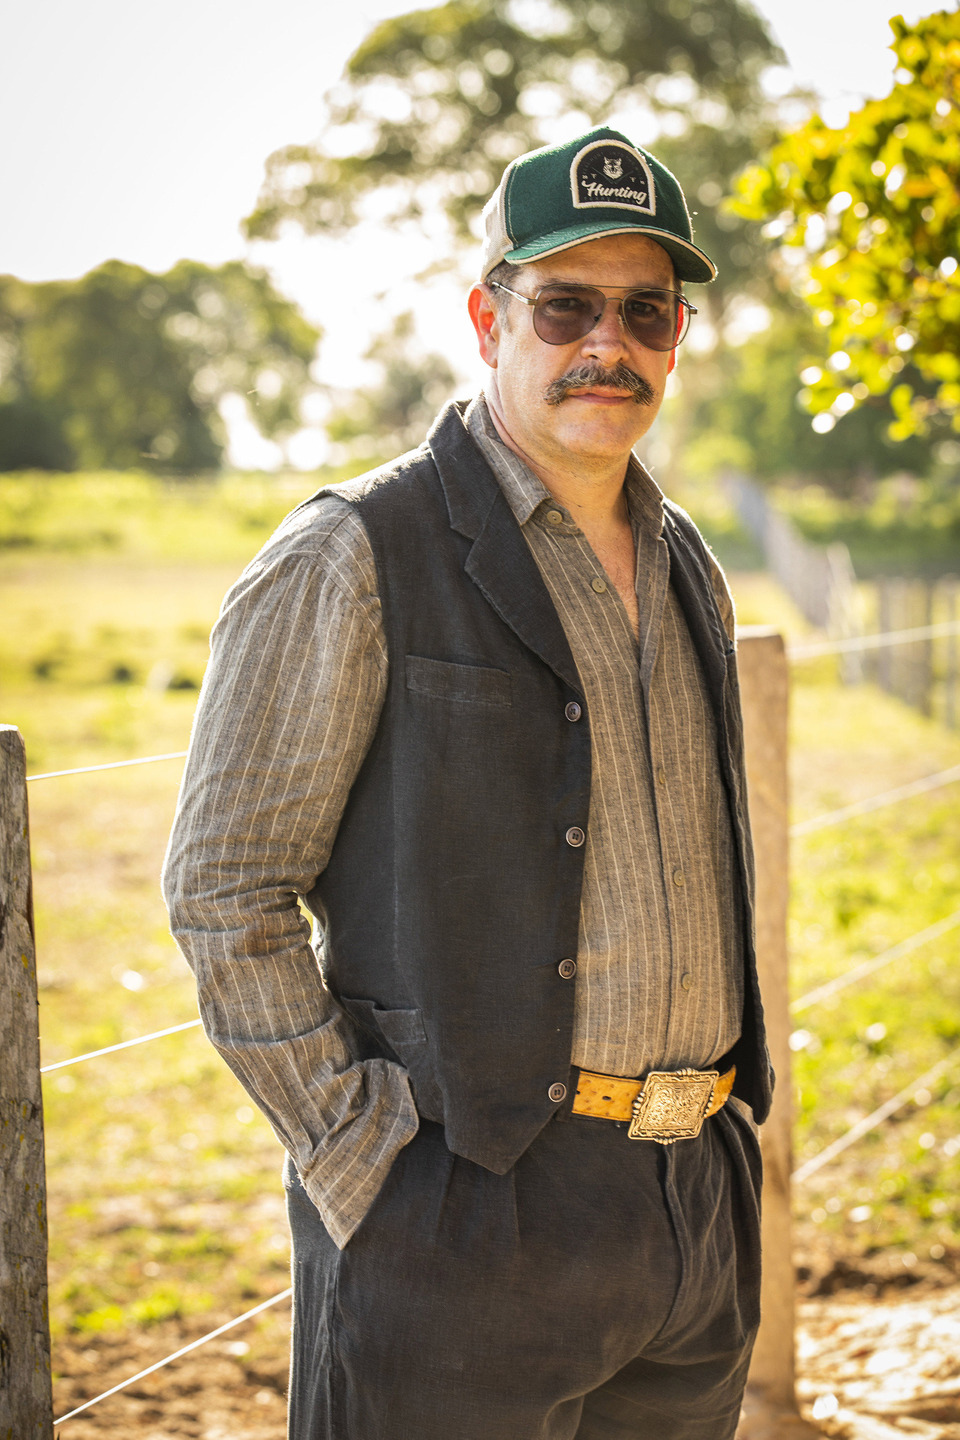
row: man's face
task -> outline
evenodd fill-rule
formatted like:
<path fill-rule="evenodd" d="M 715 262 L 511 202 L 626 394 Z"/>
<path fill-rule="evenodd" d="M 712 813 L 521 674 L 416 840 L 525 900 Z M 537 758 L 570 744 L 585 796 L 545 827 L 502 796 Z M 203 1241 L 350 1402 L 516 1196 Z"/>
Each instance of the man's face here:
<path fill-rule="evenodd" d="M 471 294 L 470 307 L 484 359 L 494 372 L 487 392 L 512 441 L 534 461 L 549 465 L 554 458 L 580 456 L 586 461 L 625 461 L 630 448 L 648 431 L 661 406 L 671 353 L 647 349 L 622 326 L 616 304 L 608 305 L 600 322 L 585 338 L 556 346 L 542 341 L 534 330 L 532 308 L 500 291 L 495 299 L 478 287 Z M 636 288 L 677 289 L 672 263 L 666 252 L 651 238 L 635 233 L 596 238 L 544 260 L 522 266 L 511 287 L 532 299 L 543 285 L 556 282 L 595 285 L 619 295 Z M 556 383 L 586 365 L 608 372 L 618 365 L 625 366 L 649 386 L 649 399 L 641 404 L 625 386 L 591 383 L 573 388 L 556 404 Z M 496 299 L 505 302 L 500 311 Z"/>

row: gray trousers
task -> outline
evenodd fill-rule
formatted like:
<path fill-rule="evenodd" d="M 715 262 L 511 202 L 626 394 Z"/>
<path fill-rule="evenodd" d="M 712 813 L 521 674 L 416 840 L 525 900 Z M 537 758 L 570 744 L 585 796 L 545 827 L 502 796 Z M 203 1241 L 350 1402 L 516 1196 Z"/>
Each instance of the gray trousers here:
<path fill-rule="evenodd" d="M 441 1127 L 425 1121 L 413 1142 L 401 1152 L 371 1210 L 343 1253 L 331 1241 L 289 1162 L 285 1173 L 293 1246 L 294 1308 L 288 1440 L 733 1440 L 759 1313 L 759 1146 L 746 1120 L 729 1104 L 693 1139 L 667 1146 L 628 1139 L 625 1126 L 575 1117 L 549 1123 L 509 1173 L 500 1177 L 448 1151 Z"/>

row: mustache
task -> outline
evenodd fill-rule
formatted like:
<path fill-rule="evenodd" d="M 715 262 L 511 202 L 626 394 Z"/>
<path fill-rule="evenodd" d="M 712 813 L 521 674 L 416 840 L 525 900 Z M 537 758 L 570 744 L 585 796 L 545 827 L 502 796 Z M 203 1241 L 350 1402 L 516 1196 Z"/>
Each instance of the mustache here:
<path fill-rule="evenodd" d="M 637 405 L 650 405 L 656 400 L 655 392 L 649 382 L 621 362 L 610 368 L 605 367 L 597 361 L 583 363 L 551 383 L 544 393 L 545 401 L 552 406 L 558 406 L 576 389 L 605 387 L 628 391 Z"/>

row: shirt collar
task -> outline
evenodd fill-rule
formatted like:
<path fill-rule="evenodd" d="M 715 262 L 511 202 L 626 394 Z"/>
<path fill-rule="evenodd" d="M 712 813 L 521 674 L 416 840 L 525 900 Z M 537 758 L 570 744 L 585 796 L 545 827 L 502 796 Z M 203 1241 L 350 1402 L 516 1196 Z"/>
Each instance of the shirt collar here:
<path fill-rule="evenodd" d="M 555 533 L 578 533 L 579 528 L 524 461 L 503 442 L 492 419 L 485 397 L 481 393 L 472 400 L 465 414 L 469 433 L 491 468 L 518 523 L 523 526 L 533 517 Z M 632 452 L 628 462 L 625 486 L 628 509 L 634 528 L 641 527 L 658 538 L 664 525 L 663 492 Z M 560 510 L 564 521 L 560 525 L 546 521 L 546 514 Z"/>
<path fill-rule="evenodd" d="M 471 403 L 466 412 L 465 419 L 472 438 L 491 467 L 516 519 L 521 526 L 527 522 L 542 503 L 552 499 L 545 486 L 523 461 L 505 445 L 495 427 L 484 396 L 480 394 Z"/>

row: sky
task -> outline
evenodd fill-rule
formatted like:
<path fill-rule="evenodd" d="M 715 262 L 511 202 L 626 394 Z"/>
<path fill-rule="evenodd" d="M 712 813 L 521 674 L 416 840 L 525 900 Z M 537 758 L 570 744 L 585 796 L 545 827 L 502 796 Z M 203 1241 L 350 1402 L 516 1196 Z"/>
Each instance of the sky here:
<path fill-rule="evenodd" d="M 205 0 L 88 0 L 21 0 L 4 18 L 5 57 L 0 79 L 0 271 L 31 280 L 77 277 L 110 257 L 162 271 L 184 256 L 215 264 L 244 255 L 269 268 L 279 283 L 326 332 L 317 374 L 352 384 L 363 378 L 362 352 L 375 328 L 385 328 L 376 292 L 390 291 L 393 310 L 419 299 L 406 283 L 420 256 L 355 247 L 338 259 L 336 295 L 331 294 L 323 242 L 292 240 L 249 247 L 240 234 L 239 221 L 255 204 L 267 155 L 284 144 L 313 139 L 321 124 L 323 93 L 338 79 L 347 57 L 375 22 L 415 7 L 411 0 L 361 0 L 348 4 L 317 0 Z M 834 125 L 865 98 L 888 92 L 893 71 L 888 15 L 901 12 L 909 22 L 938 8 L 935 4 L 884 0 L 753 0 L 787 55 L 792 78 L 823 96 L 825 118 Z M 269 463 L 269 454 L 239 424 L 233 459 Z M 445 347 L 458 370 L 472 381 L 467 326 L 456 343 Z M 449 315 L 437 316 L 435 334 L 450 337 Z M 312 463 L 305 441 L 303 463 Z"/>

